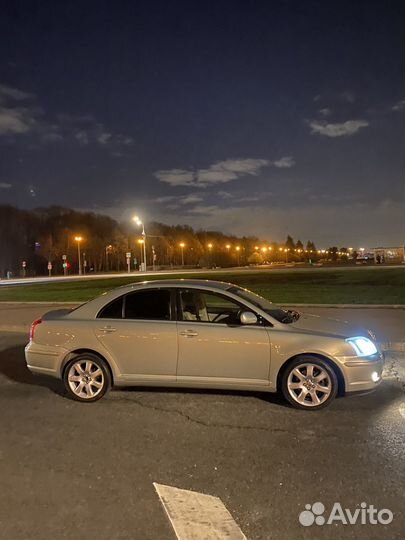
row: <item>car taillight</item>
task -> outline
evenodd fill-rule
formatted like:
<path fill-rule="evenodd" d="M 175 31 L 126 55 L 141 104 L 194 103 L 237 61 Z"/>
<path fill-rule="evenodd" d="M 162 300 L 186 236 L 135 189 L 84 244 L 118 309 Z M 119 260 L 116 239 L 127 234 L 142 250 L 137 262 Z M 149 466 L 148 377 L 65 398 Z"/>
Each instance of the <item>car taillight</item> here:
<path fill-rule="evenodd" d="M 42 319 L 37 319 L 31 324 L 29 338 L 31 342 L 34 338 L 34 335 L 36 327 L 40 324 L 42 323 Z"/>

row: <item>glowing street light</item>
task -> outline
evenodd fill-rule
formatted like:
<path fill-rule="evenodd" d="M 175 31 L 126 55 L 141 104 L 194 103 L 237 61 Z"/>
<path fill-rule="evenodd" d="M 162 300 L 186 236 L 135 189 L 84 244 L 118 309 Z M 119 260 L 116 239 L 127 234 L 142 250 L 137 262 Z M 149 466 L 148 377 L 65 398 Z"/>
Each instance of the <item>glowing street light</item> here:
<path fill-rule="evenodd" d="M 230 250 L 231 246 L 230 244 L 226 244 L 226 246 L 225 246 L 228 251 Z"/>
<path fill-rule="evenodd" d="M 144 270 L 146 273 L 147 269 L 146 248 L 146 236 L 144 224 L 142 220 L 137 216 L 133 216 L 132 220 L 136 225 L 142 227 L 143 244 L 144 266 Z"/>
<path fill-rule="evenodd" d="M 263 253 L 267 252 L 268 248 L 264 246 L 264 247 L 261 248 L 261 250 Z"/>
<path fill-rule="evenodd" d="M 237 261 L 239 267 L 240 265 L 240 252 L 241 248 L 240 246 L 236 246 L 236 249 L 235 247 L 237 254 Z"/>
<path fill-rule="evenodd" d="M 212 250 L 213 244 L 211 243 L 210 242 L 207 246 L 209 250 Z"/>
<path fill-rule="evenodd" d="M 185 243 L 183 242 L 182 241 L 179 245 L 181 249 L 182 262 L 182 266 L 184 266 L 184 251 Z"/>
<path fill-rule="evenodd" d="M 78 272 L 80 276 L 82 273 L 81 257 L 80 244 L 82 242 L 83 238 L 80 236 L 75 236 L 75 238 L 74 238 L 77 243 L 78 255 Z"/>

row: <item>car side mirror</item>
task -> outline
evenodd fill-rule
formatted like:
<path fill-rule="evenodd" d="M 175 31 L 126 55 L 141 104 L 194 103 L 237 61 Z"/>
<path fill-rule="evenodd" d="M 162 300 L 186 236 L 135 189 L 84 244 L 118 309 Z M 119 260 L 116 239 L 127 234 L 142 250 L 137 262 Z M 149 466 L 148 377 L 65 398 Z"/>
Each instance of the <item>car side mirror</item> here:
<path fill-rule="evenodd" d="M 240 320 L 241 324 L 246 325 L 250 325 L 257 324 L 258 320 L 256 315 L 252 312 L 247 311 L 243 311 L 240 316 Z"/>

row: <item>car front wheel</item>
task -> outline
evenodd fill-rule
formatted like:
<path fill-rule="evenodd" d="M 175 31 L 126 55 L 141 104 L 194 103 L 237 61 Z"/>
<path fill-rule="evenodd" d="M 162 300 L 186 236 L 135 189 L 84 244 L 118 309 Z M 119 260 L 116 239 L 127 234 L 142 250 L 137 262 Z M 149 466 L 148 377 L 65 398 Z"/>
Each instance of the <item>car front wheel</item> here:
<path fill-rule="evenodd" d="M 111 376 L 108 367 L 104 361 L 95 354 L 88 353 L 84 353 L 76 356 L 68 362 L 64 372 L 63 380 L 68 396 L 78 401 L 87 402 L 93 402 L 98 400 L 105 395 L 111 386 Z"/>
<path fill-rule="evenodd" d="M 338 388 L 338 381 L 335 372 L 327 362 L 316 357 L 305 355 L 297 358 L 289 364 L 282 374 L 281 385 L 282 392 L 284 396 L 290 404 L 297 408 L 309 410 L 317 410 L 325 407 L 335 398 Z"/>

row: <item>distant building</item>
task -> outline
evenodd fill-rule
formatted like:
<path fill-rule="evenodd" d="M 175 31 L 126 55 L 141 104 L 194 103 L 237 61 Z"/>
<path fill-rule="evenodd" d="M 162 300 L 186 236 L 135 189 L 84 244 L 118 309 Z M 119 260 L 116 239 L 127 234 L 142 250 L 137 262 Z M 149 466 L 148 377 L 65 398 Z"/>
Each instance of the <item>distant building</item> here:
<path fill-rule="evenodd" d="M 375 262 L 380 263 L 401 263 L 405 261 L 405 249 L 404 245 L 399 247 L 380 247 L 372 248 L 371 251 L 374 257 Z"/>

